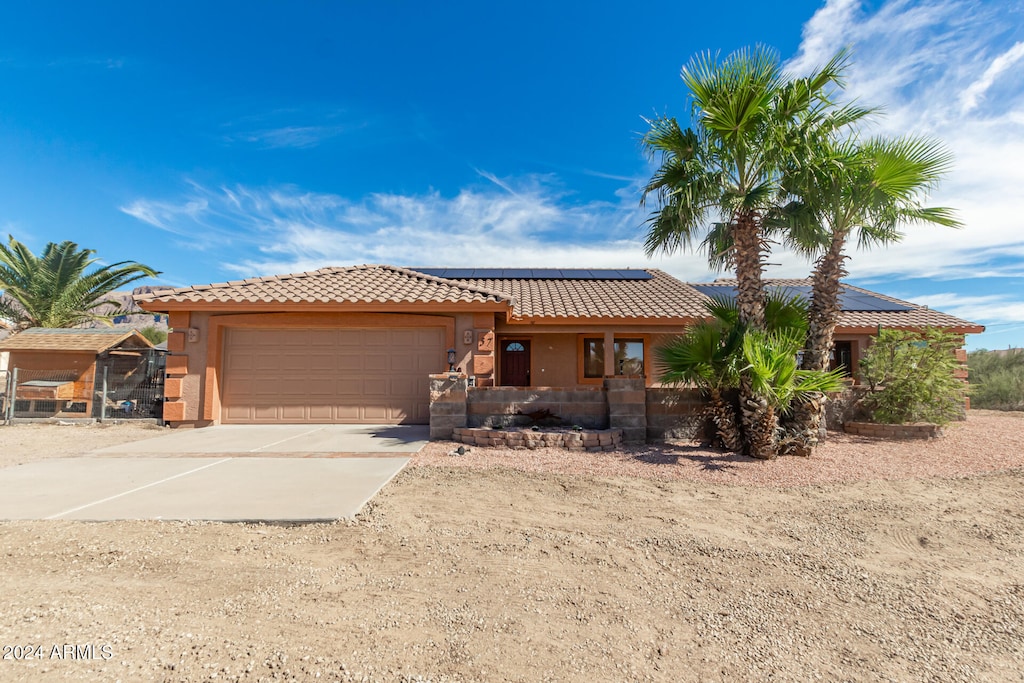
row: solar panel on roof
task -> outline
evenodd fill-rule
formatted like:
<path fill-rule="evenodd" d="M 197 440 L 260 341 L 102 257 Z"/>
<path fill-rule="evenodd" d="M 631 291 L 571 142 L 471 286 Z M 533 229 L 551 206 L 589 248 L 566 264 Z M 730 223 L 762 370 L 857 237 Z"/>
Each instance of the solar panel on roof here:
<path fill-rule="evenodd" d="M 535 277 L 535 271 L 531 269 L 499 269 L 501 274 L 497 277 L 513 279 L 530 279 Z"/>
<path fill-rule="evenodd" d="M 896 312 L 913 310 L 912 307 L 890 301 L 879 296 L 854 290 L 844 289 L 840 292 L 840 306 L 842 311 L 871 312 Z M 699 284 L 692 286 L 699 292 L 713 298 L 724 298 L 731 301 L 736 299 L 736 286 L 706 285 Z M 788 285 L 790 286 L 773 287 L 769 286 L 767 289 L 797 296 L 805 301 L 809 300 L 813 288 L 808 285 Z"/>
<path fill-rule="evenodd" d="M 643 269 L 577 269 L 481 268 L 472 269 L 462 268 L 416 268 L 412 270 L 431 276 L 452 279 L 551 279 L 574 280 L 650 280 L 653 276 Z"/>

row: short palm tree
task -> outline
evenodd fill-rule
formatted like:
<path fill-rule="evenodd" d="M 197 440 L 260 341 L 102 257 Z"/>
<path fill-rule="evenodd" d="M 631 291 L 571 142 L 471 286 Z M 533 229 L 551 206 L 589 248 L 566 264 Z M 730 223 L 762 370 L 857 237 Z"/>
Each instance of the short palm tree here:
<path fill-rule="evenodd" d="M 123 312 L 110 309 L 114 305 L 106 301 L 109 294 L 142 278 L 156 276 L 160 273 L 145 265 L 130 260 L 89 269 L 97 263 L 94 250 L 80 249 L 74 242 L 48 243 L 39 257 L 10 235 L 8 245 L 0 244 L 0 289 L 4 290 L 0 303 L 0 319 L 7 320 L 16 331 L 34 327 L 71 327 L 94 321 L 109 323 L 112 317 Z M 105 302 L 109 308 L 103 310 Z"/>
<path fill-rule="evenodd" d="M 750 331 L 744 336 L 742 354 L 754 391 L 752 397 L 743 402 L 744 424 L 755 425 L 748 437 L 751 456 L 764 459 L 774 459 L 782 449 L 780 419 L 784 414 L 791 414 L 794 408 L 826 392 L 839 390 L 843 385 L 841 371 L 825 372 L 798 369 L 797 353 L 803 346 L 804 336 L 798 333 Z"/>
<path fill-rule="evenodd" d="M 742 452 L 745 448 L 755 457 L 774 458 L 780 451 L 779 417 L 790 414 L 818 390 L 832 390 L 839 382 L 839 374 L 797 370 L 797 353 L 806 334 L 807 305 L 801 300 L 782 291 L 769 291 L 766 297 L 766 331 L 750 331 L 739 320 L 739 312 L 735 300 L 714 297 L 705 303 L 710 317 L 696 324 L 685 333 L 654 350 L 662 371 L 660 381 L 673 384 L 691 384 L 703 390 L 708 401 L 707 415 L 715 426 L 717 438 L 727 450 Z M 736 405 L 726 394 L 739 387 L 743 373 L 747 373 L 755 390 L 754 395 Z"/>
<path fill-rule="evenodd" d="M 742 337 L 740 326 L 718 318 L 698 322 L 685 333 L 656 348 L 655 354 L 659 364 L 664 370 L 660 377 L 661 381 L 670 384 L 690 384 L 702 390 L 708 403 L 705 413 L 714 426 L 717 439 L 726 450 L 736 452 L 743 451 L 743 436 L 736 408 L 726 394 L 740 386 L 740 352 Z"/>

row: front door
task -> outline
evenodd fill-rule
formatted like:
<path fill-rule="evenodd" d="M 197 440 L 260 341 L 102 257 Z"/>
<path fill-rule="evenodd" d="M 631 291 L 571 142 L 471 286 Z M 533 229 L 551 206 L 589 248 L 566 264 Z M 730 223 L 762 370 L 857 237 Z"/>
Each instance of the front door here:
<path fill-rule="evenodd" d="M 506 340 L 501 343 L 501 384 L 505 386 L 530 386 L 530 340 Z"/>

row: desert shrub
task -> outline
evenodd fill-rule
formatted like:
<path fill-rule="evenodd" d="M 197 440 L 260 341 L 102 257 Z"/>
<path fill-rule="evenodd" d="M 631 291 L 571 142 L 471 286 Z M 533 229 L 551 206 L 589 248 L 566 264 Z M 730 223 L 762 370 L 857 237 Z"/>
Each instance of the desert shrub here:
<path fill-rule="evenodd" d="M 961 338 L 938 329 L 928 328 L 923 332 L 896 330 L 882 330 L 875 342 L 866 352 L 861 362 L 861 376 L 871 389 L 863 404 L 875 422 L 892 424 L 923 421 L 944 424 L 961 416 L 963 411 L 964 384 L 953 375 L 959 364 L 953 352 L 961 346 Z"/>
<path fill-rule="evenodd" d="M 982 350 L 972 352 L 968 357 L 971 403 L 973 407 L 1000 410 L 1024 410 L 1024 349 L 1014 349 L 1004 352 L 997 352 Z"/>
<path fill-rule="evenodd" d="M 167 340 L 168 335 L 167 331 L 163 330 L 151 325 L 138 330 L 141 335 L 155 345 L 162 343 Z"/>

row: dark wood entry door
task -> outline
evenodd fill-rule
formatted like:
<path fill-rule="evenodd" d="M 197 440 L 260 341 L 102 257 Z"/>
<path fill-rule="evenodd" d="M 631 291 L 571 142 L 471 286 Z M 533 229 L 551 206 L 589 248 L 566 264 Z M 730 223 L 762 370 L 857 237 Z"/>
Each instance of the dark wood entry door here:
<path fill-rule="evenodd" d="M 530 386 L 530 340 L 506 340 L 501 343 L 501 384 L 505 386 Z"/>

